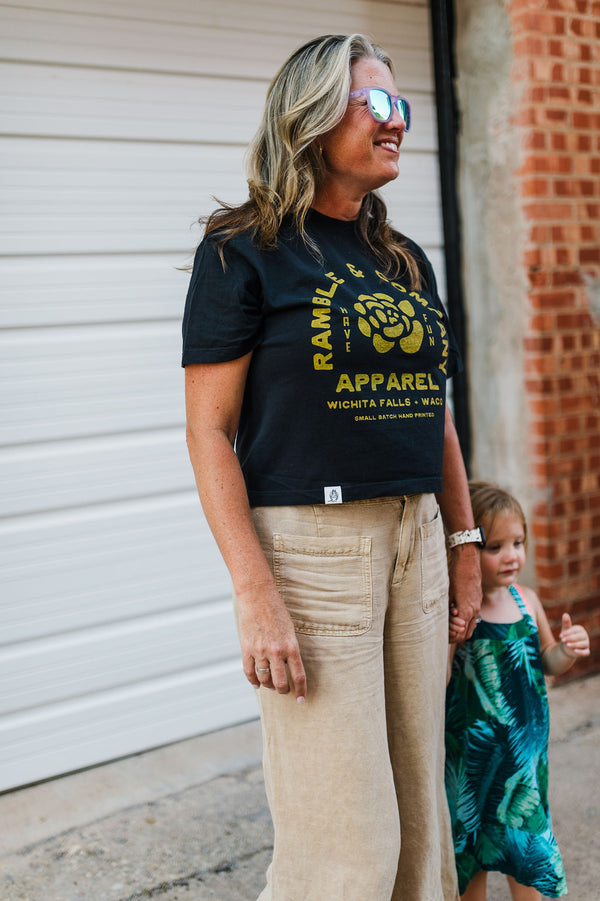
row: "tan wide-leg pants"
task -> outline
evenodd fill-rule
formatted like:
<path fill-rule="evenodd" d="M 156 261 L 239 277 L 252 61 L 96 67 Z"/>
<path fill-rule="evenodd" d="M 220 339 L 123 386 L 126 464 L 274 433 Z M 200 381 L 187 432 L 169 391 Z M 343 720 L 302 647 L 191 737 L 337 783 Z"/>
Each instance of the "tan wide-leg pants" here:
<path fill-rule="evenodd" d="M 295 623 L 308 680 L 307 703 L 298 706 L 292 694 L 284 696 L 265 689 L 259 691 L 263 725 L 265 782 L 275 830 L 274 857 L 260 901 L 454 901 L 458 899 L 451 834 L 443 778 L 444 699 L 448 633 L 448 581 L 442 520 L 433 494 L 327 505 L 254 508 L 255 526 L 282 596 Z"/>

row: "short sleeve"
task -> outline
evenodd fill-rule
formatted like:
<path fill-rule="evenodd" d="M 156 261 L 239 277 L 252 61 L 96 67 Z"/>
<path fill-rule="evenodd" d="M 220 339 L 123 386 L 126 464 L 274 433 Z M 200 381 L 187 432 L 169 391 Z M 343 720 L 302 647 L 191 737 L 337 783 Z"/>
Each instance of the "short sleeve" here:
<path fill-rule="evenodd" d="M 182 328 L 183 338 L 182 366 L 197 363 L 210 363 L 223 362 L 239 358 L 253 349 L 260 339 L 262 324 L 262 302 L 260 280 L 249 259 L 229 241 L 225 246 L 225 267 L 223 266 L 215 240 L 209 237 L 204 239 L 197 249 L 185 305 Z"/>

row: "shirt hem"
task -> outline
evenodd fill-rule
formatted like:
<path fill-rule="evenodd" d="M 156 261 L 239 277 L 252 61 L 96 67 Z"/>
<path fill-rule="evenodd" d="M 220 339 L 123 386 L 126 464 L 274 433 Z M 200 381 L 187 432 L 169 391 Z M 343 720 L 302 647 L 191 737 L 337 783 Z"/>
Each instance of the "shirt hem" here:
<path fill-rule="evenodd" d="M 442 478 L 431 478 L 394 482 L 380 483 L 373 485 L 340 484 L 342 503 L 388 497 L 401 497 L 411 495 L 437 493 L 442 491 Z M 272 491 L 247 489 L 250 507 L 265 506 L 297 506 L 321 504 L 325 503 L 325 485 L 313 488 L 281 490 Z"/>
<path fill-rule="evenodd" d="M 201 348 L 193 349 L 187 348 L 182 355 L 181 366 L 185 369 L 185 366 L 200 363 L 212 363 L 229 362 L 240 358 L 244 356 L 255 348 L 257 342 L 253 339 L 235 348 Z"/>

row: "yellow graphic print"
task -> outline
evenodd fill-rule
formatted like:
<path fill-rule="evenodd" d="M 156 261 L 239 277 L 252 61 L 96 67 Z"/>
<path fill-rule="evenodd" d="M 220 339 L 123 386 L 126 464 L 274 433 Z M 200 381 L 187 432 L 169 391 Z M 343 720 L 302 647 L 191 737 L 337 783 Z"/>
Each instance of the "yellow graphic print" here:
<path fill-rule="evenodd" d="M 360 295 L 353 308 L 359 313 L 358 326 L 363 335 L 372 339 L 375 350 L 382 354 L 391 350 L 397 342 L 404 353 L 415 354 L 423 344 L 424 328 L 420 321 L 415 318 L 415 308 L 406 298 L 397 302 L 387 294 L 376 293 L 372 295 Z"/>

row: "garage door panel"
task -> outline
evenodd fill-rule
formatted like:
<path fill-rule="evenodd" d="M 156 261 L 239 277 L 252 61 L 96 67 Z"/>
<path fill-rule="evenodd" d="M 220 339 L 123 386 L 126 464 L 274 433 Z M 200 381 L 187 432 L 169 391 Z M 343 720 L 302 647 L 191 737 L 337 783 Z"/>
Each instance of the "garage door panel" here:
<path fill-rule="evenodd" d="M 143 15 L 133 18 L 120 11 L 116 16 L 17 7 L 2 9 L 2 31 L 0 35 L 0 57 L 25 62 L 63 64 L 132 70 L 162 71 L 198 75 L 270 79 L 292 50 L 318 33 L 365 31 L 380 38 L 409 84 L 431 83 L 430 55 L 426 6 L 403 6 L 402 28 L 397 27 L 397 8 L 385 2 L 347 4 L 339 0 L 315 8 L 315 16 L 311 17 L 305 5 L 289 3 L 277 10 L 279 4 L 263 3 L 234 4 L 232 13 L 213 25 L 206 13 L 209 4 L 196 4 L 197 16 L 190 18 L 191 4 L 187 5 L 178 21 L 177 14 L 161 15 L 158 21 Z"/>
<path fill-rule="evenodd" d="M 164 494 L 188 490 L 193 484 L 193 476 L 187 453 L 183 427 L 164 430 L 86 439 L 39 443 L 0 449 L 0 492 L 3 516 L 20 515 Z"/>
<path fill-rule="evenodd" d="M 112 18 L 27 9 L 13 10 L 5 7 L 2 11 L 2 33 L 0 37 L 0 53 L 3 59 L 50 64 L 63 64 L 133 70 L 162 71 L 197 75 L 214 74 L 268 78 L 277 64 L 285 58 L 290 42 L 277 34 L 263 33 L 260 38 L 260 55 L 244 32 L 231 27 L 227 32 L 228 52 L 223 54 L 224 35 L 221 30 L 204 26 L 121 18 Z"/>
<path fill-rule="evenodd" d="M 28 257 L 0 258 L 0 282 L 4 288 L 0 300 L 0 315 L 6 328 L 165 320 L 180 321 L 190 273 L 180 270 L 191 264 L 193 248 L 200 238 L 200 227 L 189 231 L 186 236 L 188 250 L 152 255 L 86 255 L 66 257 L 38 257 L 33 265 Z"/>
<path fill-rule="evenodd" d="M 121 139 L 155 141 L 203 141 L 245 145 L 251 138 L 258 124 L 256 113 L 266 97 L 266 82 L 245 80 L 240 78 L 224 80 L 211 77 L 165 75 L 80 68 L 75 79 L 71 68 L 5 64 L 0 64 L 0 133 L 9 134 L 86 138 Z"/>
<path fill-rule="evenodd" d="M 180 329 L 177 323 L 147 323 L 119 326 L 61 328 L 56 336 L 50 329 L 8 332 L 0 336 L 0 370 L 2 431 L 4 444 L 53 440 L 161 427 L 172 427 L 184 424 L 183 373 L 180 367 Z"/>
<path fill-rule="evenodd" d="M 93 695 L 84 699 L 65 702 L 2 718 L 0 722 L 0 768 L 5 789 L 96 764 L 100 760 L 109 760 L 256 718 L 258 714 L 257 702 L 243 675 L 238 659 L 209 668 Z"/>
<path fill-rule="evenodd" d="M 90 694 L 214 665 L 227 660 L 240 658 L 239 645 L 233 621 L 230 602 L 224 601 L 153 616 L 145 616 L 115 624 L 22 643 L 17 646 L 0 646 L 0 716 L 81 697 Z"/>
<path fill-rule="evenodd" d="M 431 247 L 441 247 L 443 242 L 441 221 L 439 215 L 439 177 L 437 169 L 437 155 L 432 154 L 400 154 L 400 173 L 397 179 L 382 190 L 388 209 L 388 216 L 396 228 L 422 245 L 427 253 Z"/>
<path fill-rule="evenodd" d="M 2 643 L 8 644 L 141 617 L 230 598 L 231 592 L 230 579 L 201 513 L 195 490 L 181 496 L 105 505 L 98 507 L 0 521 L 0 554 L 3 606 Z"/>
<path fill-rule="evenodd" d="M 321 33 L 340 30 L 340 16 L 344 16 L 344 31 L 350 32 L 355 21 L 368 22 L 398 30 L 399 8 L 402 15 L 402 30 L 411 32 L 420 42 L 424 41 L 422 21 L 427 12 L 427 0 L 411 0 L 409 5 L 403 0 L 312 0 L 305 0 L 300 7 L 297 0 L 253 0 L 252 4 L 240 5 L 239 0 L 222 0 L 217 4 L 204 0 L 170 0 L 168 7 L 160 0 L 130 0 L 125 4 L 120 0 L 86 0 L 84 10 L 80 0 L 36 0 L 35 8 L 42 11 L 54 11 L 106 18 L 114 17 L 160 23 L 180 23 L 198 25 L 226 30 L 244 25 L 262 33 L 268 31 L 287 34 L 296 32 L 297 25 L 305 25 L 310 13 L 315 14 L 313 18 Z M 12 0 L 9 6 L 19 9 L 31 8 L 31 0 Z M 338 24 L 332 30 L 325 27 L 332 22 Z"/>
<path fill-rule="evenodd" d="M 40 141 L 35 144 L 25 140 L 7 140 L 0 147 L 0 166 L 4 167 L 1 234 L 3 254 L 144 253 L 184 250 L 197 241 L 192 228 L 198 217 L 207 213 L 214 207 L 213 195 L 239 201 L 247 190 L 243 169 L 243 147 L 224 147 L 217 155 L 207 146 L 121 145 L 108 142 Z"/>
<path fill-rule="evenodd" d="M 0 145 L 0 161 L 4 186 L 8 189 L 24 187 L 28 182 L 36 189 L 52 189 L 55 183 L 60 190 L 70 190 L 74 194 L 87 186 L 115 189 L 114 193 L 105 199 L 105 203 L 126 202 L 119 193 L 129 185 L 139 191 L 147 190 L 154 183 L 147 180 L 150 175 L 154 180 L 159 172 L 163 175 L 156 185 L 158 192 L 190 187 L 188 181 L 190 175 L 199 170 L 206 179 L 213 177 L 221 180 L 226 173 L 233 178 L 237 170 L 243 169 L 244 147 L 220 145 L 217 155 L 211 147 L 180 144 L 171 146 L 160 143 L 127 143 L 78 140 L 57 140 L 41 138 L 34 142 L 26 139 L 8 137 Z"/>
<path fill-rule="evenodd" d="M 421 198 L 419 207 L 407 210 L 402 201 L 397 201 L 388 205 L 388 212 L 394 224 L 400 232 L 410 237 L 423 247 L 429 257 L 433 249 L 439 250 L 442 246 L 443 239 L 441 225 L 438 226 L 436 215 L 439 209 L 433 201 L 427 201 Z M 436 269 L 436 277 L 442 277 L 438 274 Z"/>
<path fill-rule="evenodd" d="M 439 295 L 445 305 L 447 304 L 446 289 L 445 259 L 443 251 L 443 247 L 440 243 L 440 246 L 428 248 L 427 253 L 434 270 Z"/>

